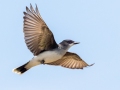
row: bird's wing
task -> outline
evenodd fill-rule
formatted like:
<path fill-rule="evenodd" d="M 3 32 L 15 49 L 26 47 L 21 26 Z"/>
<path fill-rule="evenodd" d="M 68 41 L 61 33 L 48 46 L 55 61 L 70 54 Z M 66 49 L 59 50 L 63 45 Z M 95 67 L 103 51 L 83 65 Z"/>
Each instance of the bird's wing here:
<path fill-rule="evenodd" d="M 53 49 L 59 46 L 57 44 L 55 41 L 54 37 L 52 33 L 49 29 L 48 27 L 40 15 L 40 14 L 36 4 L 36 9 L 34 10 L 31 4 L 30 6 L 30 10 L 27 6 L 26 8 L 26 12 L 24 12 L 24 35 L 25 41 L 27 46 L 34 55 L 37 55 L 41 52 L 46 50 Z"/>
<path fill-rule="evenodd" d="M 67 68 L 76 69 L 83 69 L 83 68 L 88 66 L 92 66 L 94 64 L 89 65 L 84 61 L 76 54 L 75 53 L 67 52 L 62 58 L 56 61 L 49 63 L 46 64 L 53 65 L 60 65 Z"/>

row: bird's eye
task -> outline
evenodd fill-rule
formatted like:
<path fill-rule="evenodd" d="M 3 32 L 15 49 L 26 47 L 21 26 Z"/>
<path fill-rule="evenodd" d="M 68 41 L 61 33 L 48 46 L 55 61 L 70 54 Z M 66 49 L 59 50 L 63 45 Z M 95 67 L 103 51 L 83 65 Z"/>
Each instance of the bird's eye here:
<path fill-rule="evenodd" d="M 74 42 L 71 40 L 66 42 L 70 44 Z"/>

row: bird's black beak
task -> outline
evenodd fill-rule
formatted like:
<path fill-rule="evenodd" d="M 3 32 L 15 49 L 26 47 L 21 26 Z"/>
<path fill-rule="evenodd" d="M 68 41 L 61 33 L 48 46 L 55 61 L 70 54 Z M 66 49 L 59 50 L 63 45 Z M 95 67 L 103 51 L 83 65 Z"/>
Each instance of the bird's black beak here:
<path fill-rule="evenodd" d="M 79 44 L 81 42 L 74 42 L 74 44 Z"/>

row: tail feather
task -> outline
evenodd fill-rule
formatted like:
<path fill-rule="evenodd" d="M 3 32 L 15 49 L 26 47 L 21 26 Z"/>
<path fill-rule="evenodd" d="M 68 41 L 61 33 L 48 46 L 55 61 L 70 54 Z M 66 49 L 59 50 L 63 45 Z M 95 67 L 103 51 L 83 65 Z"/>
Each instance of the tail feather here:
<path fill-rule="evenodd" d="M 13 72 L 18 74 L 22 74 L 28 70 L 30 70 L 24 67 L 30 62 L 27 62 L 27 63 L 17 68 L 13 69 Z"/>

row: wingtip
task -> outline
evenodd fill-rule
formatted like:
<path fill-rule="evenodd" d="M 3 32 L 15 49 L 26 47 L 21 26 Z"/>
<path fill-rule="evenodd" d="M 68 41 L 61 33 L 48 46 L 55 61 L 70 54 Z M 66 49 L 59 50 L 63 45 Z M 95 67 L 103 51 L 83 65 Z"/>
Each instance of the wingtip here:
<path fill-rule="evenodd" d="M 94 63 L 88 66 L 92 66 L 96 63 Z"/>
<path fill-rule="evenodd" d="M 26 11 L 29 10 L 29 9 L 26 5 Z"/>
<path fill-rule="evenodd" d="M 36 8 L 37 6 L 37 4 L 35 3 Z"/>
<path fill-rule="evenodd" d="M 35 4 L 36 8 L 37 9 L 38 9 L 37 4 Z"/>
<path fill-rule="evenodd" d="M 36 3 L 35 5 L 36 5 L 35 11 L 36 9 L 37 15 L 38 13 L 40 17 L 40 14 Z"/>
<path fill-rule="evenodd" d="M 30 8 L 33 8 L 31 2 L 30 4 Z"/>
<path fill-rule="evenodd" d="M 31 2 L 30 5 L 31 6 L 32 6 Z"/>
<path fill-rule="evenodd" d="M 25 15 L 28 13 L 24 12 L 22 13 Z"/>

